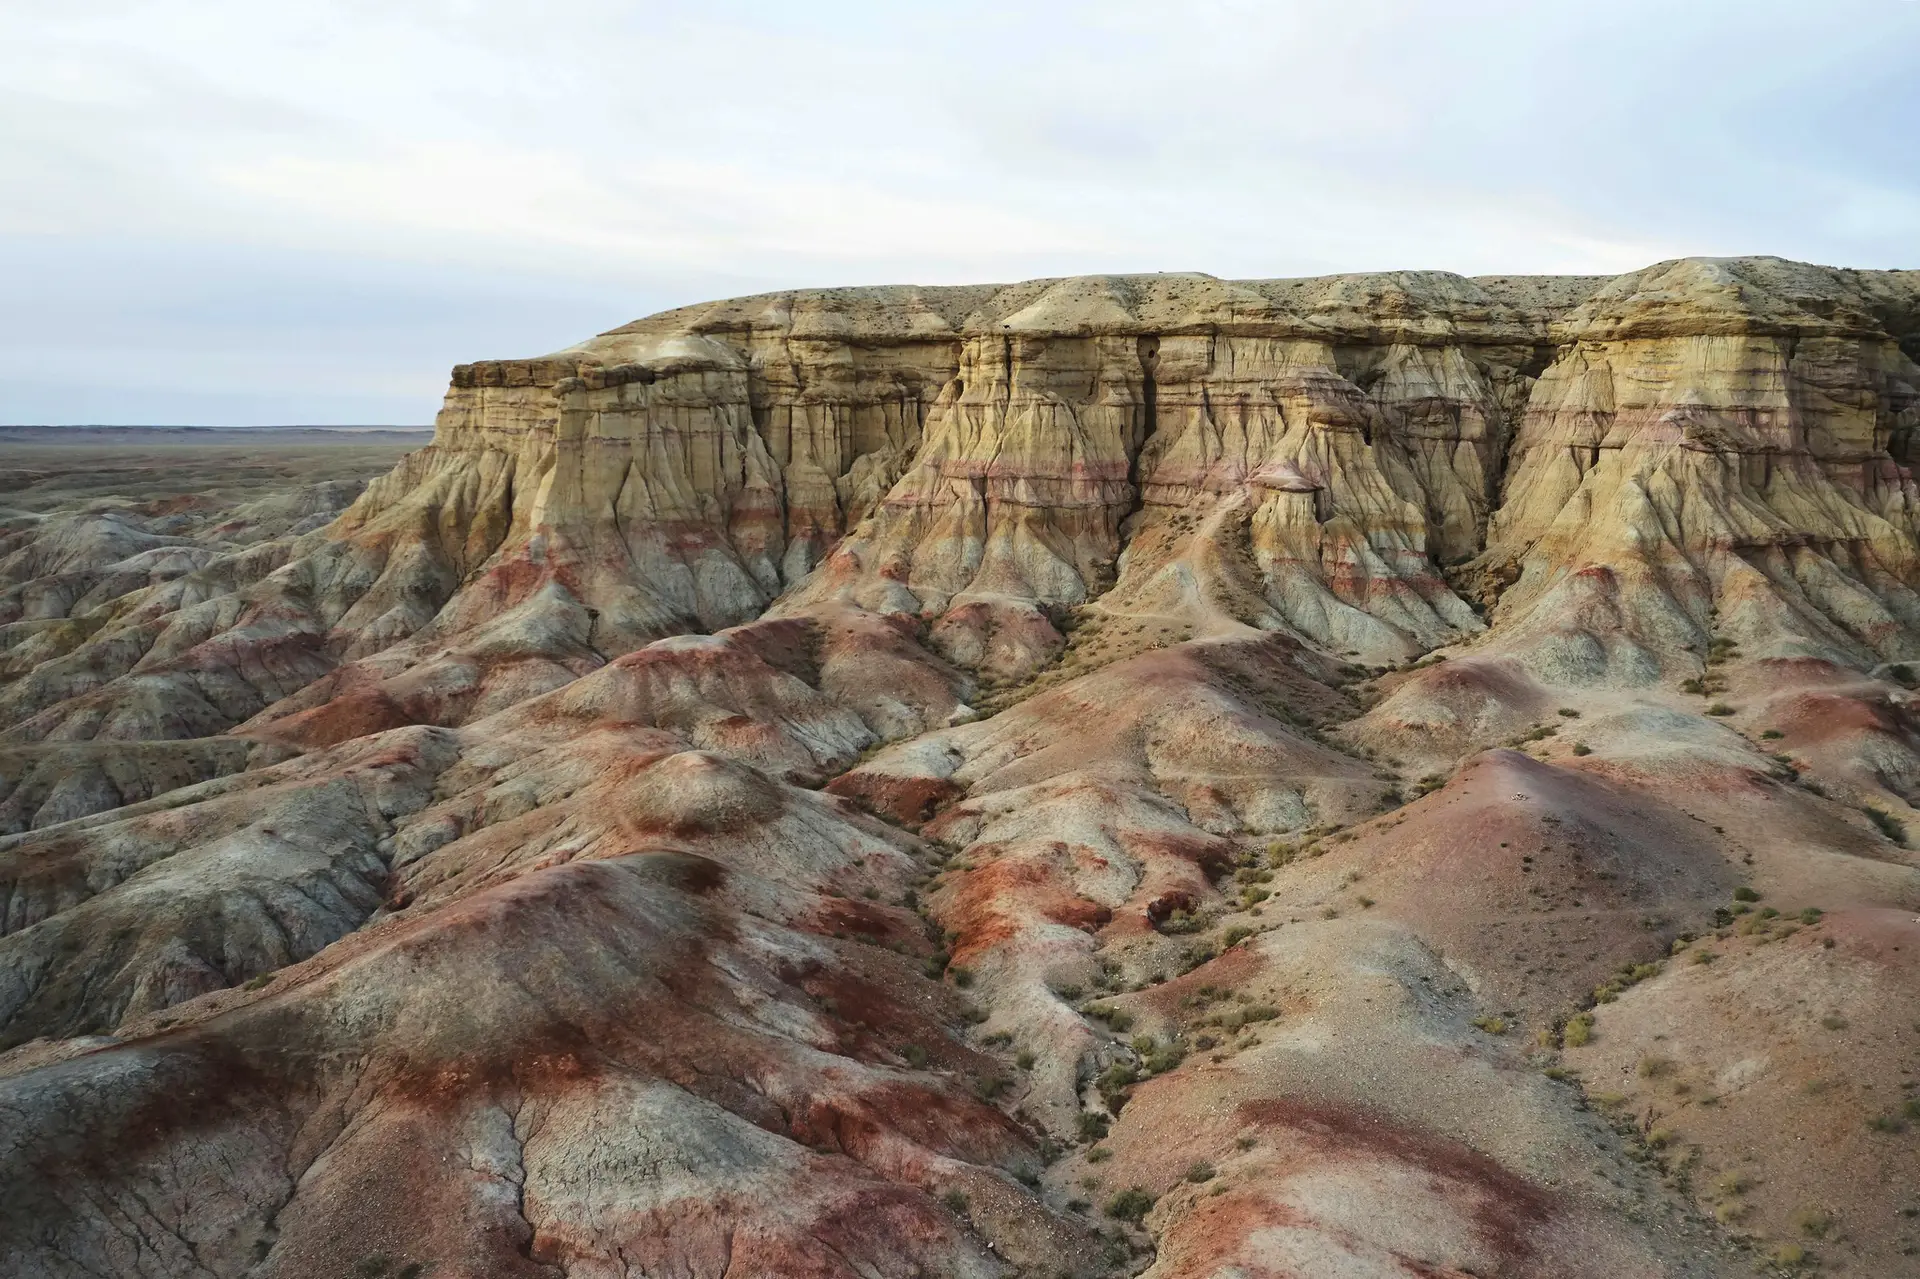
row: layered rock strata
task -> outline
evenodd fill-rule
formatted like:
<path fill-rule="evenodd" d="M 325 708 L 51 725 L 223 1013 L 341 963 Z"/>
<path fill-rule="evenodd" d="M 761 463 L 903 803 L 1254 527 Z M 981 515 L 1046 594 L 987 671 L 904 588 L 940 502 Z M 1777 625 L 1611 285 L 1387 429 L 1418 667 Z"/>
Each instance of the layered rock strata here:
<path fill-rule="evenodd" d="M 1920 523 L 1910 462 L 1920 403 L 1920 273 L 1844 271 L 1759 258 L 1670 262 L 1612 280 L 1393 274 L 1240 283 L 1182 274 L 782 293 L 667 312 L 546 357 L 459 366 L 431 444 L 359 494 L 314 490 L 189 526 L 115 505 L 0 530 L 0 1065 L 1 1270 L 30 1275 L 1301 1275 L 1723 1276 L 1820 1257 L 1891 1275 L 1913 1254 L 1894 1200 L 1920 1173 L 1898 1054 L 1910 1050 L 1920 873 L 1903 825 L 1920 813 Z"/>

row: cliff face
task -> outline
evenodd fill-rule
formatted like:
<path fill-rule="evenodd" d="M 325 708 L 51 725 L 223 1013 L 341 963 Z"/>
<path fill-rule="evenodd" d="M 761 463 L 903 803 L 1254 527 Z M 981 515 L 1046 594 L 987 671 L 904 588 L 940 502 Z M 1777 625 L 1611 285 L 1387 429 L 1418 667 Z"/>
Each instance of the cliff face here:
<path fill-rule="evenodd" d="M 320 529 L 295 505 L 223 541 L 97 521 L 32 525 L 0 543 L 0 782 L 0 1101 L 26 1134 L 0 1154 L 23 1198 L 0 1213 L 0 1254 L 23 1273 L 850 1274 L 1723 1275 L 1748 1265 L 1735 1246 L 1830 1250 L 1877 1274 L 1905 1264 L 1892 1190 L 1919 1176 L 1899 1073 L 1920 1008 L 1920 875 L 1902 829 L 1920 792 L 1920 579 L 1920 272 L 1837 270 L 1758 258 L 1669 262 L 1614 279 L 1381 274 L 1272 282 L 1169 275 L 781 293 L 666 312 L 545 357 L 458 366 L 433 438 Z"/>
<path fill-rule="evenodd" d="M 1699 627 L 1705 590 L 1672 579 L 1676 563 L 1719 550 L 1738 560 L 1697 566 L 1769 601 L 1774 628 L 1796 615 L 1807 646 L 1904 657 L 1884 622 L 1910 619 L 1901 589 L 1872 617 L 1846 596 L 1851 581 L 1877 595 L 1911 576 L 1913 489 L 1899 468 L 1920 410 L 1920 373 L 1899 343 L 1911 338 L 1913 278 L 1748 261 L 1672 263 L 1617 280 L 1469 280 L 1425 274 L 1241 283 L 1186 276 L 1083 278 L 988 289 L 869 289 L 784 294 L 665 314 L 540 360 L 462 366 L 421 471 L 371 491 L 348 520 L 373 524 L 426 501 L 444 510 L 453 476 L 468 506 L 457 566 L 508 542 L 508 555 L 566 579 L 619 647 L 659 633 L 746 621 L 784 591 L 788 611 L 831 598 L 940 619 L 977 604 L 951 641 L 968 654 L 982 625 L 1032 631 L 1027 662 L 1045 657 L 1045 629 L 1030 609 L 1102 599 L 1104 608 L 1180 613 L 1204 628 L 1232 618 L 1372 661 L 1398 660 L 1477 632 L 1483 625 L 1439 571 L 1471 560 L 1521 575 L 1497 620 L 1618 607 L 1567 580 L 1594 561 L 1659 579 L 1657 615 L 1632 619 L 1623 650 L 1590 677 L 1642 679 L 1658 668 L 1658 635 Z M 1588 529 L 1634 541 L 1583 553 Z M 1666 493 L 1714 494 L 1683 513 Z"/>

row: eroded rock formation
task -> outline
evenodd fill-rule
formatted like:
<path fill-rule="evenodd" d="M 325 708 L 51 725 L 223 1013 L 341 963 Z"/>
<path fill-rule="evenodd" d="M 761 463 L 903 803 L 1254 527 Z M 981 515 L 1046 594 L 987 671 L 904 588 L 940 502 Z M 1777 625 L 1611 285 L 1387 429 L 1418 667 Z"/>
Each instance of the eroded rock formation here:
<path fill-rule="evenodd" d="M 0 1259 L 21 1275 L 397 1275 L 1728 1275 L 1817 1254 L 1892 1275 L 1920 1244 L 1897 1210 L 1920 1168 L 1911 1056 L 1920 875 L 1903 833 L 1920 786 L 1920 498 L 1909 463 L 1920 405 L 1920 276 L 1746 259 L 1667 262 L 1617 279 L 1373 275 L 1243 283 L 1179 274 L 783 293 L 670 311 L 546 357 L 459 366 L 431 443 L 352 497 L 324 485 L 190 528 L 118 507 L 7 524 L 0 539 L 0 1114 Z"/>

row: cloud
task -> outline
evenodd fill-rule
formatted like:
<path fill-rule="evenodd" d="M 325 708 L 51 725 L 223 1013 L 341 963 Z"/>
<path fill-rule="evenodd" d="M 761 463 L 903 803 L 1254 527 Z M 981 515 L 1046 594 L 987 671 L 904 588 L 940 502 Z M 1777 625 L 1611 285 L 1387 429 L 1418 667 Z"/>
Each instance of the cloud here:
<path fill-rule="evenodd" d="M 33 262 L 0 326 L 0 418 L 65 416 L 59 385 L 91 380 L 86 413 L 141 421 L 152 404 L 283 404 L 289 421 L 352 409 L 382 420 L 426 420 L 447 364 L 479 355 L 547 350 L 669 304 L 801 284 L 1007 279 L 1095 270 L 1191 269 L 1242 277 L 1417 266 L 1472 272 L 1617 272 L 1680 253 L 1764 252 L 1857 265 L 1909 265 L 1920 238 L 1920 171 L 1904 161 L 1920 114 L 1920 6 L 1888 0 L 1557 6 L 1482 0 L 1440 6 L 1408 1 L 1014 4 L 980 0 L 962 10 L 874 3 L 653 5 L 582 0 L 559 6 L 489 0 L 93 0 L 15 0 L 0 63 L 0 261 Z"/>

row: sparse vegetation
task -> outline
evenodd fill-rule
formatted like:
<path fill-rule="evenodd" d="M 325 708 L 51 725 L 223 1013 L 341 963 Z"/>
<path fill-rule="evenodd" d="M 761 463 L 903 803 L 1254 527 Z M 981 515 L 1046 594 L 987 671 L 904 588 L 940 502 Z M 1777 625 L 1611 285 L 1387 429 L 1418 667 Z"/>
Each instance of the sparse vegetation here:
<path fill-rule="evenodd" d="M 1907 843 L 1906 825 L 1903 821 L 1885 810 L 1869 806 L 1865 811 L 1868 817 L 1884 837 L 1899 846 L 1905 847 Z"/>
<path fill-rule="evenodd" d="M 1498 1016 L 1486 1015 L 1474 1019 L 1472 1023 L 1476 1028 L 1488 1034 L 1496 1036 L 1504 1035 L 1509 1028 L 1506 1020 Z"/>
<path fill-rule="evenodd" d="M 1111 1197 L 1105 1207 L 1106 1214 L 1115 1219 L 1138 1224 L 1154 1205 L 1155 1199 L 1141 1188 L 1136 1186 L 1122 1191 Z"/>
<path fill-rule="evenodd" d="M 1592 754 L 1592 748 L 1583 742 L 1575 742 L 1572 748 L 1572 754 L 1576 756 L 1584 756 Z"/>
<path fill-rule="evenodd" d="M 1562 1035 L 1562 1042 L 1564 1047 L 1580 1047 L 1590 1043 L 1593 1036 L 1594 1020 L 1591 1014 L 1583 1013 L 1570 1018 L 1565 1025 Z"/>
<path fill-rule="evenodd" d="M 1819 1206 L 1808 1205 L 1800 1207 L 1792 1214 L 1791 1224 L 1805 1235 L 1812 1238 L 1826 1238 L 1835 1225 L 1833 1216 L 1830 1212 Z"/>
<path fill-rule="evenodd" d="M 1737 713 L 1735 708 L 1725 703 L 1717 702 L 1709 706 L 1705 712 L 1708 716 L 1721 717 L 1728 717 Z"/>
<path fill-rule="evenodd" d="M 1214 1166 L 1209 1162 L 1201 1160 L 1191 1164 L 1185 1174 L 1185 1179 L 1191 1183 L 1200 1184 L 1212 1180 L 1216 1174 Z"/>

